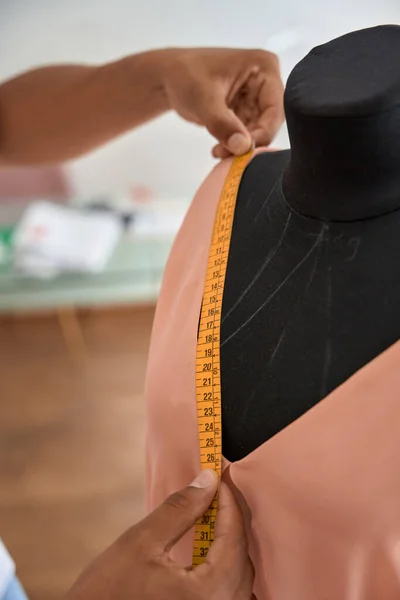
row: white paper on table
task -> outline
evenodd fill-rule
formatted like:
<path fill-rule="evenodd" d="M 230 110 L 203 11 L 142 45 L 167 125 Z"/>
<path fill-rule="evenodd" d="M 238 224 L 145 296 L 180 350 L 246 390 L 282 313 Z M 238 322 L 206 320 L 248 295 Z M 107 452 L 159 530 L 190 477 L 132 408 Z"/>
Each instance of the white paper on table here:
<path fill-rule="evenodd" d="M 16 230 L 13 241 L 15 254 L 15 264 L 19 269 L 36 274 L 66 271 L 99 272 L 103 270 L 111 256 L 122 230 L 121 224 L 115 215 L 108 213 L 83 212 L 78 210 L 45 202 L 38 202 L 30 205 L 24 214 Z"/>
<path fill-rule="evenodd" d="M 63 269 L 53 260 L 48 257 L 35 254 L 31 252 L 25 253 L 20 251 L 14 258 L 14 266 L 16 269 L 24 274 L 30 274 L 38 278 L 45 279 L 51 279 L 63 272 Z"/>

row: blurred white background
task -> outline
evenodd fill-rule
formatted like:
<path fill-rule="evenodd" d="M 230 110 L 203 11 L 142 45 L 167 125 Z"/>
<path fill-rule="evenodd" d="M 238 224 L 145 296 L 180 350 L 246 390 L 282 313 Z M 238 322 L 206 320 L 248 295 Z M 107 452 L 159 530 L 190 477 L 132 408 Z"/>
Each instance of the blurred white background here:
<path fill-rule="evenodd" d="M 275 3 L 265 0 L 204 0 L 200 2 L 192 0 L 103 0 L 0 0 L 0 79 L 5 79 L 27 68 L 52 62 L 76 62 L 99 63 L 149 48 L 176 45 L 259 47 L 276 51 L 281 57 L 282 74 L 285 79 L 294 65 L 312 47 L 348 31 L 372 25 L 400 22 L 400 0 L 336 0 L 328 5 L 317 0 L 281 0 Z M 187 124 L 171 114 L 131 134 L 127 135 L 104 148 L 67 166 L 77 193 L 85 195 L 100 192 L 119 192 L 131 183 L 149 185 L 158 197 L 191 197 L 196 187 L 213 163 L 209 153 L 212 141 L 206 132 Z M 284 127 L 275 143 L 281 147 L 289 144 Z"/>

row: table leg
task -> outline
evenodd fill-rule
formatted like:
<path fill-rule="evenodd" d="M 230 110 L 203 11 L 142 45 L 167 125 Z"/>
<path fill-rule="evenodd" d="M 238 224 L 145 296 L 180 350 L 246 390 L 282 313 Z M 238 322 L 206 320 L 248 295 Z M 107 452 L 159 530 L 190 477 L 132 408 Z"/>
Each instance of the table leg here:
<path fill-rule="evenodd" d="M 57 316 L 68 353 L 71 359 L 76 365 L 81 366 L 83 365 L 86 359 L 87 355 L 83 333 L 80 324 L 76 309 L 73 306 L 57 309 Z"/>

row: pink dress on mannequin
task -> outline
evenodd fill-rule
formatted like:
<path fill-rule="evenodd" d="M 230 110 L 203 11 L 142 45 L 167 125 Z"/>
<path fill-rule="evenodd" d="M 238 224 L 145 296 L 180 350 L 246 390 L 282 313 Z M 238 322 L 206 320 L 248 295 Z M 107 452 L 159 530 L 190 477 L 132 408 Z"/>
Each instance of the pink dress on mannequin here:
<path fill-rule="evenodd" d="M 231 464 L 225 460 L 223 476 L 242 501 L 249 536 L 250 550 L 256 573 L 254 593 L 259 600 L 399 600 L 400 593 L 400 343 L 396 344 L 363 368 L 313 408 L 243 459 Z M 195 363 L 198 321 L 214 217 L 222 187 L 231 162 L 225 160 L 213 170 L 196 195 L 171 252 L 156 313 L 149 358 L 146 391 L 148 426 L 148 505 L 151 510 L 173 492 L 189 483 L 199 471 L 200 465 L 197 430 L 195 382 Z M 185 564 L 191 564 L 192 536 L 188 535 L 174 548 L 173 557 Z"/>

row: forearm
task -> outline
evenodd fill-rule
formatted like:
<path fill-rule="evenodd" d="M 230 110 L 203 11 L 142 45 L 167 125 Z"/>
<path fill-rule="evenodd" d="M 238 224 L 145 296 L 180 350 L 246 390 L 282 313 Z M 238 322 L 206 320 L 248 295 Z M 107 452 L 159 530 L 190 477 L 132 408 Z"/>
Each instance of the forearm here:
<path fill-rule="evenodd" d="M 0 164 L 16 164 L 35 165 L 72 159 L 93 149 L 123 133 L 157 117 L 170 108 L 163 84 L 164 73 L 168 66 L 170 52 L 161 50 L 135 55 L 100 67 L 80 66 L 76 65 L 47 67 L 26 73 L 0 86 Z"/>

